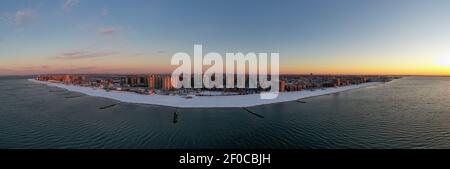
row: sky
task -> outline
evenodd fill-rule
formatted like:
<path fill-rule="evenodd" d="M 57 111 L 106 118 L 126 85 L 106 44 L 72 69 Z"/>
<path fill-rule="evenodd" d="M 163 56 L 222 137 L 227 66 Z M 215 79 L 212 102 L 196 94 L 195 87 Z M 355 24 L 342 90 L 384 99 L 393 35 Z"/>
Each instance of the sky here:
<path fill-rule="evenodd" d="M 169 73 L 177 67 L 170 66 L 170 59 L 177 51 L 192 54 L 194 44 L 202 44 L 204 52 L 218 52 L 224 56 L 226 52 L 280 52 L 280 72 L 284 74 L 384 74 L 407 75 L 450 75 L 450 11 L 450 1 L 446 0 L 265 0 L 80 0 L 1 0 L 0 5 L 0 75 L 17 75 L 59 73 Z"/>

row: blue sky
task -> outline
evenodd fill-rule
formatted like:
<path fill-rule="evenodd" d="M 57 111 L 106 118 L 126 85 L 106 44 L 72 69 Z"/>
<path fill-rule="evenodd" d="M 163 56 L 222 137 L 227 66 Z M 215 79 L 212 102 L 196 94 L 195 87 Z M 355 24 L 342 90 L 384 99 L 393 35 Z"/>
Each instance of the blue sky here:
<path fill-rule="evenodd" d="M 0 74 L 60 73 L 119 72 L 141 73 L 170 71 L 170 57 L 176 52 L 192 52 L 194 44 L 204 44 L 204 51 L 225 52 L 280 52 L 281 60 L 281 71 L 285 73 L 376 74 L 450 74 L 449 69 L 435 64 L 437 58 L 450 56 L 450 0 L 312 0 L 308 1 L 296 0 L 163 0 L 31 0 L 2 0 L 0 6 Z"/>

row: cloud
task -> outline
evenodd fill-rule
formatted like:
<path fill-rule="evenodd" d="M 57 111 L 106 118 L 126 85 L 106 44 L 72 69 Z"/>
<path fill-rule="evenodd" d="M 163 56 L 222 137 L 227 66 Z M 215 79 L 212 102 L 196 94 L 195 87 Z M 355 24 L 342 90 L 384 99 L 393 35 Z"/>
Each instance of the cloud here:
<path fill-rule="evenodd" d="M 20 70 L 21 71 L 35 72 L 40 71 L 46 70 L 51 68 L 51 66 L 47 65 L 43 65 L 41 66 L 29 66 L 21 67 Z"/>
<path fill-rule="evenodd" d="M 143 53 L 135 53 L 130 56 L 141 56 L 145 54 Z"/>
<path fill-rule="evenodd" d="M 109 13 L 108 9 L 104 8 L 102 8 L 101 10 L 101 14 L 100 12 L 101 16 L 107 16 Z"/>
<path fill-rule="evenodd" d="M 66 68 L 58 69 L 52 72 L 57 73 L 92 73 L 99 68 L 95 67 L 96 66 L 85 66 L 87 67 L 82 67 Z"/>
<path fill-rule="evenodd" d="M 70 12 L 74 6 L 75 7 L 79 2 L 79 0 L 65 0 L 61 7 L 64 12 Z"/>
<path fill-rule="evenodd" d="M 50 59 L 63 60 L 69 60 L 84 59 L 101 57 L 110 56 L 116 54 L 116 52 L 91 52 L 77 51 L 75 52 L 71 52 L 63 53 L 59 56 L 55 56 L 50 58 Z"/>
<path fill-rule="evenodd" d="M 33 10 L 27 9 L 22 9 L 17 11 L 13 14 L 7 13 L 2 13 L 4 14 L 0 15 L 0 21 L 7 25 L 13 25 L 17 27 L 18 28 L 22 29 L 27 25 L 36 19 L 36 16 Z"/>
<path fill-rule="evenodd" d="M 11 25 L 14 24 L 12 16 L 8 13 L 2 13 L 4 14 L 0 15 L 0 21 L 5 24 L 7 25 Z"/>
<path fill-rule="evenodd" d="M 21 28 L 23 27 L 35 19 L 35 16 L 32 10 L 24 9 L 26 10 L 20 10 L 16 12 L 15 17 L 15 23 L 17 27 Z"/>
<path fill-rule="evenodd" d="M 113 35 L 121 31 L 121 28 L 119 27 L 100 27 L 102 28 L 98 28 L 97 31 L 99 34 L 104 35 Z"/>

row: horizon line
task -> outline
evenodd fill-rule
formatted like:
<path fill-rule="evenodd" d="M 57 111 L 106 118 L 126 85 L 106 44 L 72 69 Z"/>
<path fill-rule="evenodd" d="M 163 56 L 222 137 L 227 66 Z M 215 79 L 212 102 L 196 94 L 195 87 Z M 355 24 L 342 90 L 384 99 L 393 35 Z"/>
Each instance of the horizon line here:
<path fill-rule="evenodd" d="M 320 73 L 314 74 L 315 73 L 310 74 L 302 73 L 295 74 L 297 73 L 286 73 L 282 74 L 279 74 L 279 76 L 330 76 L 409 76 L 430 77 L 450 77 L 450 75 L 429 75 L 409 74 L 326 74 Z M 16 75 L 12 74 L 6 75 L 0 75 L 0 77 L 21 77 L 28 76 L 49 75 L 141 75 L 162 74 L 171 74 L 169 73 L 46 73 L 42 74 L 32 74 Z"/>

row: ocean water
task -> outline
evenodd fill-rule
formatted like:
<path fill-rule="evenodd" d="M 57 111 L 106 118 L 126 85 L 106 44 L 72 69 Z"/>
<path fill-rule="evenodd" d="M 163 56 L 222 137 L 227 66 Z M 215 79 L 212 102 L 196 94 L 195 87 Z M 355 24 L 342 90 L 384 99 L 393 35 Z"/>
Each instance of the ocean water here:
<path fill-rule="evenodd" d="M 295 101 L 247 108 L 259 117 L 240 108 L 216 109 L 178 109 L 178 122 L 173 122 L 175 108 L 158 106 L 124 103 L 105 109 L 98 109 L 117 102 L 113 100 L 88 96 L 16 78 L 0 78 L 0 148 L 34 148 L 38 149 L 57 148 L 136 148 L 164 149 L 169 148 L 192 148 L 223 149 L 227 148 L 250 149 L 258 148 L 279 149 L 331 148 L 450 148 L 450 78 L 438 77 L 407 77 L 384 84 L 328 95 L 305 99 L 306 104 Z"/>

